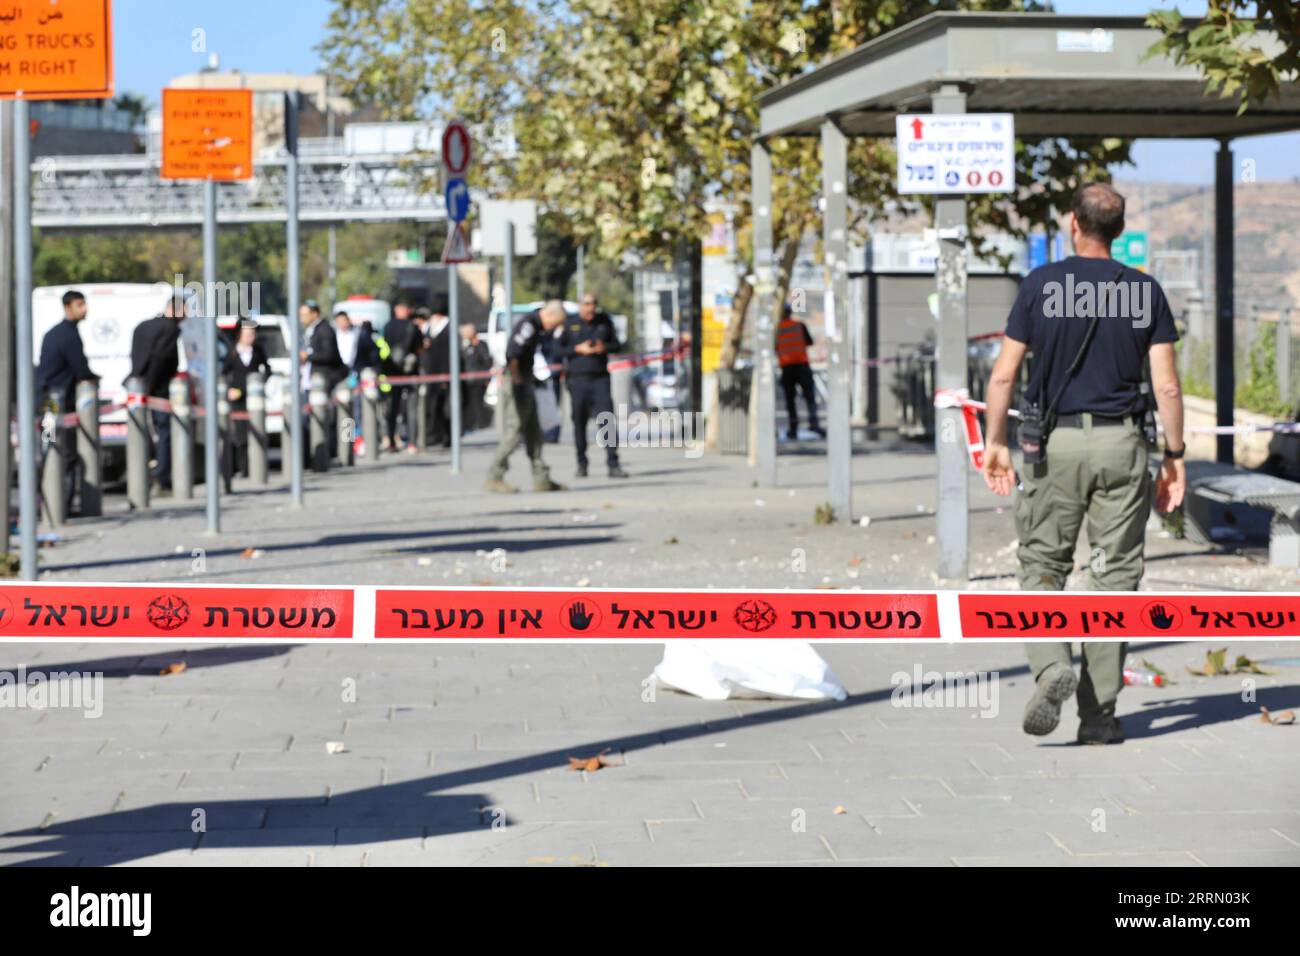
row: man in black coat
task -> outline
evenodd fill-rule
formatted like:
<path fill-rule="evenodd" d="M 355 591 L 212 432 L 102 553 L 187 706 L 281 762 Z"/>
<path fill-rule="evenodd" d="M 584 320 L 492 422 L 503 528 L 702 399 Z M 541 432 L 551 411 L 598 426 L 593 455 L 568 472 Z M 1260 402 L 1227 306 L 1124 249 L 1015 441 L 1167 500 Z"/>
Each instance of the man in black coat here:
<path fill-rule="evenodd" d="M 238 325 L 235 338 L 222 363 L 222 371 L 226 380 L 228 402 L 232 413 L 247 413 L 248 378 L 254 373 L 261 375 L 264 383 L 271 375 L 268 359 L 263 348 L 257 341 L 258 323 L 251 319 L 243 319 Z M 242 418 L 231 420 L 231 428 L 224 448 L 223 471 L 228 476 L 232 476 L 236 470 L 245 477 L 249 475 L 248 452 L 248 422 Z"/>
<path fill-rule="evenodd" d="M 348 372 L 341 356 L 334 328 L 322 314 L 321 306 L 314 300 L 308 299 L 300 306 L 299 319 L 303 329 L 299 359 L 302 364 L 300 383 L 304 393 L 300 396 L 303 405 L 308 404 L 312 377 L 315 373 L 322 373 L 327 396 L 331 396 L 335 386 L 347 376 Z M 333 447 L 335 435 L 333 403 L 331 399 L 327 403 L 324 423 L 327 449 Z M 304 442 L 304 453 L 314 470 L 324 470 L 328 461 L 312 457 L 310 442 Z M 303 435 L 310 435 L 310 412 L 303 414 Z M 323 456 L 326 460 L 329 456 L 328 449 Z"/>
<path fill-rule="evenodd" d="M 389 348 L 389 355 L 384 372 L 387 376 L 409 376 L 417 373 L 422 336 L 413 319 L 413 311 L 408 302 L 400 301 L 393 307 L 393 316 L 383 330 L 383 335 Z M 400 450 L 404 445 L 398 425 L 399 415 L 405 423 L 406 444 L 413 452 L 415 439 L 411 400 L 414 387 L 395 383 L 388 394 L 386 421 L 387 434 L 383 442 L 384 449 Z"/>
<path fill-rule="evenodd" d="M 170 382 L 179 369 L 179 353 L 180 325 L 186 316 L 186 302 L 183 296 L 176 295 L 170 298 L 162 312 L 139 325 L 133 333 L 131 351 L 132 364 L 130 377 L 140 379 L 146 396 L 164 400 L 168 399 Z M 170 412 L 153 409 L 150 413 L 154 434 L 155 465 L 152 477 L 153 492 L 171 491 Z"/>
<path fill-rule="evenodd" d="M 74 411 L 77 382 L 98 379 L 88 365 L 78 327 L 87 314 L 86 299 L 80 291 L 70 290 L 62 298 L 64 318 L 47 332 L 42 342 L 37 373 L 38 404 L 51 400 L 55 403 L 54 414 L 61 416 Z M 58 430 L 58 448 L 64 464 L 66 505 L 70 516 L 80 509 L 73 505 L 80 488 L 80 458 L 77 452 L 78 428 L 72 427 Z"/>
<path fill-rule="evenodd" d="M 449 351 L 452 333 L 448 316 L 448 296 L 442 295 L 435 298 L 434 306 L 430 312 L 421 358 L 421 370 L 423 374 L 447 375 L 451 372 Z M 436 382 L 429 384 L 427 392 L 428 400 L 429 444 L 447 447 L 451 446 L 450 415 L 450 383 Z"/>

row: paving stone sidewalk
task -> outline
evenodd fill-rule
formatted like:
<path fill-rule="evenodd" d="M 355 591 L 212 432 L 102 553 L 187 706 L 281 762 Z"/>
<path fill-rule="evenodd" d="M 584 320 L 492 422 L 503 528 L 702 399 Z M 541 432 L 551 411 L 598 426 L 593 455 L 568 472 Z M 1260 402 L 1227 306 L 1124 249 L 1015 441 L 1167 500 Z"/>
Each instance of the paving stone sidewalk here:
<path fill-rule="evenodd" d="M 0 645 L 0 670 L 103 672 L 103 716 L 92 720 L 73 710 L 0 709 L 0 864 L 338 865 L 445 864 L 800 864 L 1297 865 L 1300 857 L 1300 727 L 1263 725 L 1258 712 L 1300 708 L 1300 648 L 1282 641 L 1230 648 L 1273 663 L 1244 701 L 1242 677 L 1194 678 L 1183 668 L 1204 658 L 1204 644 L 1146 644 L 1131 651 L 1171 672 L 1175 687 L 1125 689 L 1120 707 L 1130 739 L 1120 747 L 1078 748 L 1072 704 L 1058 732 L 1040 741 L 1021 734 L 1018 716 L 1032 688 L 1018 646 L 819 646 L 852 695 L 842 704 L 759 701 L 707 702 L 644 685 L 661 651 L 656 646 L 269 646 L 168 648 L 118 643 Z M 756 489 L 742 460 L 711 455 L 689 460 L 678 450 L 630 450 L 628 482 L 594 477 L 559 495 L 486 496 L 479 491 L 491 446 L 487 437 L 471 440 L 460 477 L 437 455 L 394 459 L 370 469 L 308 477 L 308 508 L 291 509 L 282 489 L 244 489 L 228 500 L 221 537 L 205 535 L 202 503 L 164 503 L 148 516 L 131 515 L 112 497 L 106 518 L 77 522 L 43 558 L 46 580 L 532 585 L 891 588 L 933 584 L 933 455 L 919 446 L 872 445 L 855 459 L 857 513 L 871 522 L 815 526 L 812 512 L 825 499 L 823 460 L 813 446 L 782 456 L 782 489 Z M 1215 552 L 1151 532 L 1146 588 L 1296 590 L 1296 574 L 1267 568 L 1260 554 Z M 1009 510 L 972 481 L 973 587 L 1014 587 L 1014 533 Z M 997 672 L 989 706 L 914 707 L 897 689 L 917 669 L 944 673 Z M 558 481 L 571 482 L 571 447 L 547 446 Z M 568 758 L 606 753 L 616 764 L 594 772 L 571 771 Z M 166 664 L 185 661 L 184 673 L 159 676 Z"/>

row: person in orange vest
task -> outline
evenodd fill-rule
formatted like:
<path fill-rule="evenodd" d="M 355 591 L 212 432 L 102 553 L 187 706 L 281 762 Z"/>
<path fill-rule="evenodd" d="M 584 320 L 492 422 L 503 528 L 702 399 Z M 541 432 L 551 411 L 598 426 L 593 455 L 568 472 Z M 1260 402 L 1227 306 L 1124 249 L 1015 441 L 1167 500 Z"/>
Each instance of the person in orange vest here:
<path fill-rule="evenodd" d="M 808 408 L 811 431 L 824 438 L 826 433 L 819 425 L 813 375 L 808 358 L 807 347 L 814 343 L 806 324 L 794 318 L 790 304 L 786 303 L 783 307 L 782 318 L 778 326 L 776 336 L 776 352 L 781 371 L 781 380 L 787 407 L 787 438 L 795 441 L 798 436 L 798 417 L 796 397 L 796 389 L 801 390 Z"/>

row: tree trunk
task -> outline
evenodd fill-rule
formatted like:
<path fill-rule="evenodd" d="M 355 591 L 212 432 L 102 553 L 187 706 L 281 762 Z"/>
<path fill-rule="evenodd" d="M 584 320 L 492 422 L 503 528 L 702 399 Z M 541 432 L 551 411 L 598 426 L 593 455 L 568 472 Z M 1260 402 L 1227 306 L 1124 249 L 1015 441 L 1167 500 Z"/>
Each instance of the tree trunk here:
<path fill-rule="evenodd" d="M 733 369 L 745 331 L 745 315 L 753 298 L 753 288 L 746 279 L 738 291 L 737 302 L 720 362 L 720 368 Z M 798 254 L 802 233 L 800 229 L 799 234 L 789 239 L 783 244 L 773 306 L 775 311 L 774 318 L 779 317 L 782 304 L 787 300 L 793 268 Z M 757 426 L 753 397 L 756 391 L 751 387 L 749 442 L 751 463 L 755 453 Z M 719 416 L 713 414 L 707 424 L 705 446 L 709 450 L 716 449 Z"/>

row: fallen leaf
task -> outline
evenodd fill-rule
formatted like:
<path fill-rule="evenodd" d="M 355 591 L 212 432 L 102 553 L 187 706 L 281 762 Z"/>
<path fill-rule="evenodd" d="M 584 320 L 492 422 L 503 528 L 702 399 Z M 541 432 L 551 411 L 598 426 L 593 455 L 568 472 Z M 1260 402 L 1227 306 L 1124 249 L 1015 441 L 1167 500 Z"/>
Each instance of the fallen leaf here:
<path fill-rule="evenodd" d="M 1275 717 L 1266 707 L 1260 706 L 1261 714 L 1260 721 L 1266 723 L 1273 725 L 1290 725 L 1296 723 L 1296 717 L 1294 712 L 1289 710 L 1278 713 Z"/>
<path fill-rule="evenodd" d="M 586 758 L 576 758 L 569 755 L 568 759 L 571 770 L 595 772 L 605 767 L 620 766 L 624 763 L 622 756 L 606 757 L 609 752 L 609 748 L 596 755 Z"/>
<path fill-rule="evenodd" d="M 847 809 L 842 806 L 836 806 L 833 812 L 836 815 L 843 815 L 847 813 Z"/>
<path fill-rule="evenodd" d="M 169 664 L 159 672 L 159 676 L 168 676 L 183 673 L 187 668 L 187 664 L 183 661 Z"/>
<path fill-rule="evenodd" d="M 1259 663 L 1243 655 L 1239 655 L 1234 664 L 1233 673 L 1238 673 L 1245 672 L 1254 674 L 1269 675 L 1277 672 L 1268 670 L 1260 666 Z"/>
<path fill-rule="evenodd" d="M 1205 663 L 1199 668 L 1186 667 L 1189 673 L 1199 676 L 1220 676 L 1228 673 L 1225 663 L 1227 648 L 1207 651 Z"/>
<path fill-rule="evenodd" d="M 668 538 L 664 540 L 664 544 L 669 545 L 674 545 L 679 543 L 679 539 L 675 535 Z"/>

